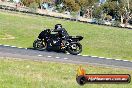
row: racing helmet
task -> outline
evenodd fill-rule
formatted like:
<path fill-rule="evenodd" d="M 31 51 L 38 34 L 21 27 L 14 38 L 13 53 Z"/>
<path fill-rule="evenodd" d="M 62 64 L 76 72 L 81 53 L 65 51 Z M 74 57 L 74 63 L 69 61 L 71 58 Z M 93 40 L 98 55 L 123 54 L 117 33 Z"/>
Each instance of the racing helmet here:
<path fill-rule="evenodd" d="M 54 31 L 61 31 L 59 30 L 63 27 L 62 26 L 61 24 L 56 24 L 55 27 Z"/>

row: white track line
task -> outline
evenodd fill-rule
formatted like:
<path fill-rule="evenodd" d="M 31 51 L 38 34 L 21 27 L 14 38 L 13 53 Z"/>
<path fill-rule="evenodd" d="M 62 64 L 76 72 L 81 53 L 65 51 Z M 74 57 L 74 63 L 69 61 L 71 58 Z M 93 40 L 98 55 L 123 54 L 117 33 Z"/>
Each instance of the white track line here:
<path fill-rule="evenodd" d="M 113 59 L 111 58 L 105 58 L 108 59 Z"/>
<path fill-rule="evenodd" d="M 62 58 L 66 60 L 69 58 Z"/>
<path fill-rule="evenodd" d="M 81 55 L 84 56 L 89 56 L 87 55 Z"/>
<path fill-rule="evenodd" d="M 104 57 L 103 59 L 105 59 L 109 60 L 107 59 L 111 60 L 120 61 L 131 62 L 132 62 L 132 61 L 127 60 L 119 59 L 107 58 Z M 99 56 L 98 58 L 100 58 Z"/>
<path fill-rule="evenodd" d="M 97 57 L 100 58 L 106 58 L 104 57 Z"/>
<path fill-rule="evenodd" d="M 21 49 L 22 48 L 24 47 L 17 47 Z"/>
<path fill-rule="evenodd" d="M 127 60 L 123 60 L 123 61 L 130 62 L 132 61 Z"/>
<path fill-rule="evenodd" d="M 17 47 L 15 46 L 10 46 L 13 47 Z"/>
<path fill-rule="evenodd" d="M 42 57 L 44 55 L 39 55 L 37 56 Z"/>
<path fill-rule="evenodd" d="M 56 59 L 59 59 L 61 57 L 56 57 Z"/>
<path fill-rule="evenodd" d="M 46 56 L 50 58 L 51 57 L 53 56 Z"/>
<path fill-rule="evenodd" d="M 122 59 L 115 59 L 119 61 Z"/>
<path fill-rule="evenodd" d="M 11 46 L 9 45 L 2 45 L 5 46 Z"/>
<path fill-rule="evenodd" d="M 90 56 L 93 57 L 99 57 L 97 56 Z"/>

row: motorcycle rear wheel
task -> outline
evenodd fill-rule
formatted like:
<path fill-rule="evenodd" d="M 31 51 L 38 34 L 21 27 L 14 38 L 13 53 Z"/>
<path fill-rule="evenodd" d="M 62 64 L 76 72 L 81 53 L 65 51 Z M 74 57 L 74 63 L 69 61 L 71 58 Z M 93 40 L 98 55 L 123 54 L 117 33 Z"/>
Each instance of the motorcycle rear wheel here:
<path fill-rule="evenodd" d="M 46 49 L 47 48 L 47 44 L 43 41 L 38 39 L 34 41 L 33 46 L 34 49 L 42 51 Z"/>

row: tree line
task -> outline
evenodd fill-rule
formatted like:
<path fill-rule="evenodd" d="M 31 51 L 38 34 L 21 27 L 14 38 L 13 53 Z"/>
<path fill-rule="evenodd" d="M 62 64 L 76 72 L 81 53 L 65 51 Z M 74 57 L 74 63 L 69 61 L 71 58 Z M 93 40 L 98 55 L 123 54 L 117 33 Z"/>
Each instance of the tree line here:
<path fill-rule="evenodd" d="M 30 6 L 35 6 L 39 8 L 41 8 L 42 3 L 50 3 L 60 10 L 61 10 L 61 12 L 68 10 L 70 12 L 74 12 L 78 13 L 79 12 L 81 16 L 83 16 L 87 18 L 95 18 L 105 20 L 109 20 L 113 19 L 120 22 L 120 23 L 124 23 L 126 26 L 127 24 L 132 18 L 132 0 L 108 0 L 104 3 L 99 3 L 99 0 L 22 0 L 22 2 L 24 5 L 29 7 Z M 63 4 L 62 8 L 61 6 L 60 8 L 60 4 Z"/>

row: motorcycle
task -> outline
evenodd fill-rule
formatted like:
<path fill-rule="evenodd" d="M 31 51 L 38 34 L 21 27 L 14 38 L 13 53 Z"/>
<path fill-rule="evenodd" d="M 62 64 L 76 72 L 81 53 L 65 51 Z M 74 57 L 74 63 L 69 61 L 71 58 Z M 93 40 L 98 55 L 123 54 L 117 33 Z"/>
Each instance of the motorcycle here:
<path fill-rule="evenodd" d="M 61 36 L 61 38 L 58 33 L 55 33 L 50 30 L 51 29 L 47 29 L 43 31 L 43 35 L 41 35 L 41 32 L 38 37 L 34 42 L 33 45 L 34 49 L 38 50 L 42 50 L 55 51 L 67 52 L 67 51 L 71 54 L 76 55 L 82 52 L 82 45 L 78 42 L 80 41 L 84 38 L 81 36 L 69 36 L 65 39 L 64 37 Z"/>

